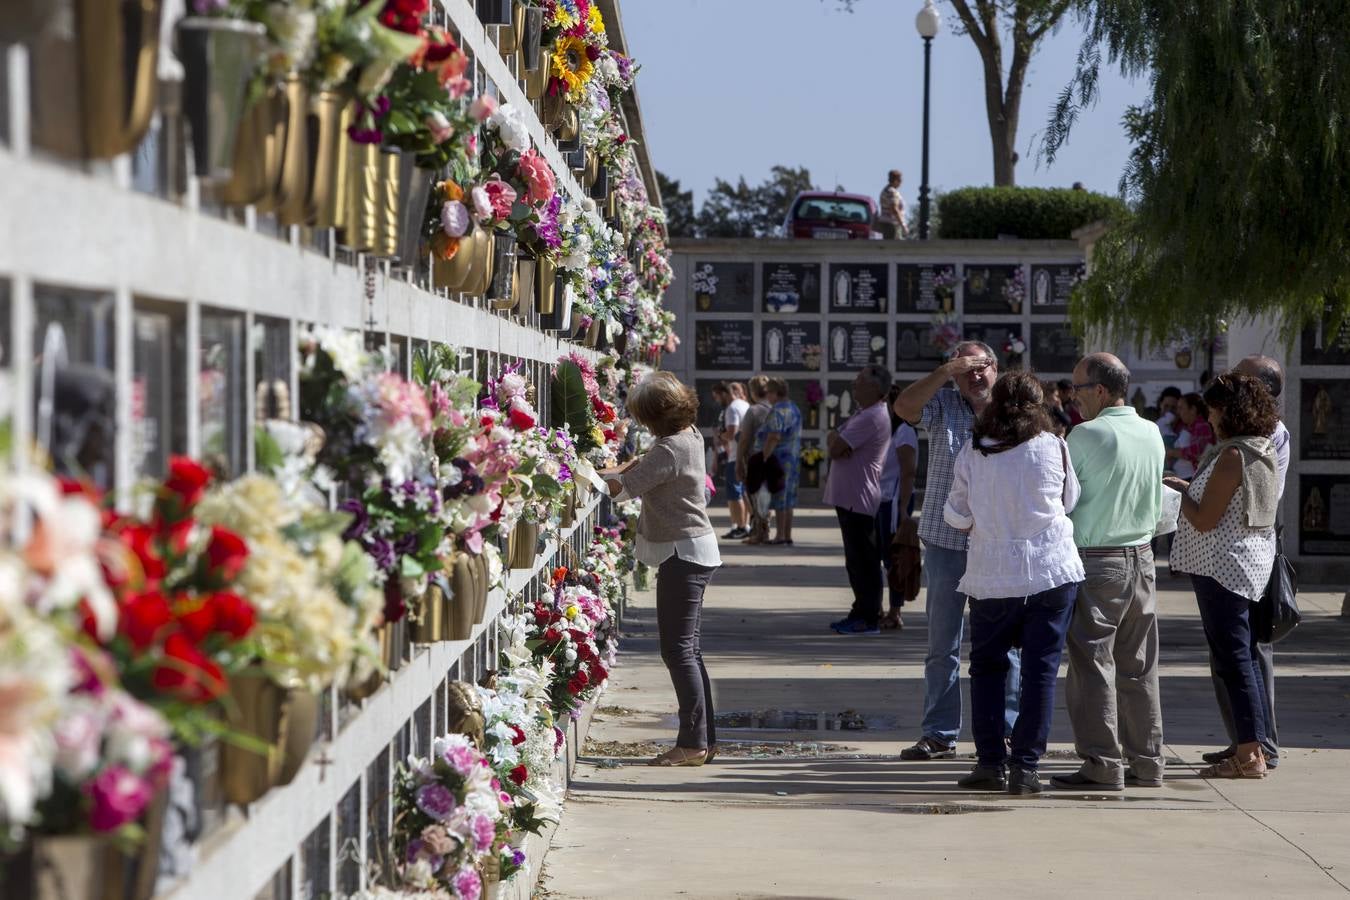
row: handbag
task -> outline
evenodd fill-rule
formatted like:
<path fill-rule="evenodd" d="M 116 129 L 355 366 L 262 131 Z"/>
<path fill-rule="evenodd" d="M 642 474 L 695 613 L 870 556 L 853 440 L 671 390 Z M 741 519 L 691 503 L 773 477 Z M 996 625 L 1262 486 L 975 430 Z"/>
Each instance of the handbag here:
<path fill-rule="evenodd" d="M 1274 644 L 1287 636 L 1301 623 L 1301 614 L 1296 600 L 1297 588 L 1297 571 L 1283 551 L 1282 533 L 1284 528 L 1280 525 L 1276 532 L 1276 551 L 1270 579 L 1261 603 L 1256 604 L 1254 608 L 1256 620 L 1253 624 L 1255 635 L 1258 642 Z"/>

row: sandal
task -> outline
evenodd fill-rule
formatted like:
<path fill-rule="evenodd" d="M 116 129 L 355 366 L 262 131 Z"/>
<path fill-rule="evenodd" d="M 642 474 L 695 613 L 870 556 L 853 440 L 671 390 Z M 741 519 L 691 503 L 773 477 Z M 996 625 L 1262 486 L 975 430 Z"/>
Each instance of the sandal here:
<path fill-rule="evenodd" d="M 709 764 L 713 762 L 718 752 L 718 745 L 715 743 L 711 743 L 705 754 L 704 764 Z"/>
<path fill-rule="evenodd" d="M 1268 771 L 1264 754 L 1258 750 L 1255 755 L 1243 759 L 1237 754 L 1222 760 L 1215 764 L 1202 768 L 1199 773 L 1200 777 L 1208 779 L 1261 779 L 1267 777 Z"/>
<path fill-rule="evenodd" d="M 789 539 L 776 538 L 765 543 L 775 546 L 793 546 L 793 541 Z"/>
<path fill-rule="evenodd" d="M 896 609 L 888 612 L 879 622 L 879 626 L 881 630 L 903 630 L 904 626 L 901 616 L 900 610 Z"/>
<path fill-rule="evenodd" d="M 707 761 L 708 751 L 700 748 L 689 748 L 675 747 L 655 757 L 648 765 L 658 767 L 696 767 L 704 765 Z"/>

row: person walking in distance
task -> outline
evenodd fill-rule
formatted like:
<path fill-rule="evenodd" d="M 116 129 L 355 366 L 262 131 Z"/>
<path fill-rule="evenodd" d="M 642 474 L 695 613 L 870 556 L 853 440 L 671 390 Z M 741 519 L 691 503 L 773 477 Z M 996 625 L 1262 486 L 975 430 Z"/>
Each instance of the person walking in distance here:
<path fill-rule="evenodd" d="M 723 467 L 723 473 L 732 528 L 723 537 L 729 540 L 738 540 L 748 536 L 748 517 L 743 480 L 738 475 L 737 461 L 739 445 L 738 436 L 742 421 L 749 406 L 745 396 L 745 386 L 738 382 L 728 384 L 729 399 L 723 413 L 722 428 L 718 438 L 721 443 L 726 461 Z"/>
<path fill-rule="evenodd" d="M 879 210 L 877 220 L 878 227 L 883 239 L 891 240 L 909 237 L 908 227 L 905 218 L 905 205 L 900 189 L 902 181 L 902 173 L 898 170 L 890 170 L 887 183 L 880 193 L 879 200 Z"/>
<path fill-rule="evenodd" d="M 1097 352 L 1080 360 L 1073 373 L 1073 388 L 1085 421 L 1071 431 L 1066 442 L 1082 495 L 1070 515 L 1086 576 L 1079 590 L 1067 641 L 1069 660 L 1066 700 L 1077 752 L 1082 762 L 1079 771 L 1052 777 L 1051 784 L 1060 789 L 1120 791 L 1124 786 L 1161 787 L 1164 769 L 1162 722 L 1158 680 L 1159 636 L 1156 602 L 1156 572 L 1151 542 L 1161 510 L 1164 446 L 1158 428 L 1125 402 L 1131 373 L 1115 355 Z"/>
<path fill-rule="evenodd" d="M 748 383 L 751 404 L 744 414 L 740 423 L 736 452 L 736 479 L 744 485 L 748 478 L 749 461 L 756 449 L 756 436 L 772 410 L 768 390 L 769 378 L 763 374 L 752 376 Z M 768 524 L 766 516 L 756 506 L 754 498 L 748 495 L 743 498 L 747 511 L 748 520 L 747 543 L 762 543 L 768 539 Z"/>
<path fill-rule="evenodd" d="M 928 574 L 926 608 L 928 623 L 928 645 L 925 663 L 925 696 L 921 738 L 912 746 L 901 751 L 902 760 L 953 759 L 962 722 L 962 700 L 959 675 L 966 597 L 957 589 L 966 567 L 967 536 L 945 522 L 943 510 L 951 487 L 956 456 L 969 440 L 974 420 L 989 405 L 992 388 L 999 374 L 995 352 L 984 342 L 966 341 L 956 346 L 951 359 L 920 380 L 908 386 L 895 401 L 894 410 L 901 419 L 926 429 L 929 434 L 928 473 L 918 534 L 924 546 L 923 566 Z M 1020 684 L 1020 657 L 1015 649 L 1009 653 L 1010 666 L 1005 697 L 1005 724 L 1009 733 L 1015 722 Z"/>
<path fill-rule="evenodd" d="M 1251 655 L 1256 665 L 1258 677 L 1262 684 L 1265 704 L 1265 735 L 1261 742 L 1267 768 L 1277 768 L 1279 761 L 1279 744 L 1274 702 L 1273 646 L 1268 640 L 1264 640 L 1259 622 L 1252 627 Z M 1253 355 L 1242 359 L 1232 371 L 1254 378 L 1264 386 L 1278 405 L 1284 382 L 1283 368 L 1277 360 L 1267 356 Z M 1227 689 L 1212 661 L 1211 672 L 1221 716 L 1230 744 L 1222 750 L 1202 754 L 1206 763 L 1217 764 L 1233 756 L 1236 751 L 1237 736 Z M 1290 436 L 1284 422 L 1277 420 L 1271 439 L 1276 456 L 1277 474 L 1277 503 L 1282 500 L 1290 456 Z M 1263 598 L 1263 602 L 1257 605 L 1257 620 L 1268 611 L 1269 598 Z"/>
<path fill-rule="evenodd" d="M 881 501 L 880 477 L 890 442 L 890 417 L 884 401 L 890 388 L 891 374 L 883 366 L 867 365 L 855 377 L 851 391 L 858 408 L 837 431 L 831 430 L 826 437 L 831 465 L 823 499 L 826 504 L 834 506 L 842 536 L 846 567 L 854 598 L 849 614 L 829 627 L 844 635 L 878 635 L 884 586 L 882 548 L 878 546 L 875 516 Z"/>

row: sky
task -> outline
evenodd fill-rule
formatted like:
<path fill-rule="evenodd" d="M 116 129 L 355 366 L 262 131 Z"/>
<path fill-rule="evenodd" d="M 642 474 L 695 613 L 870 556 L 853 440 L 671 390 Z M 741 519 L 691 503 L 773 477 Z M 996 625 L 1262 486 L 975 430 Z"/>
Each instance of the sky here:
<path fill-rule="evenodd" d="M 630 52 L 642 65 L 637 86 L 649 151 L 656 168 L 694 190 L 697 203 L 718 176 L 733 182 L 743 174 L 752 185 L 764 180 L 773 164 L 808 167 L 817 186 L 877 195 L 890 168 L 902 169 L 906 202 L 915 204 L 920 181 L 923 66 L 922 42 L 913 25 L 922 0 L 857 0 L 854 13 L 843 12 L 834 0 L 624 0 L 620 7 Z M 1068 186 L 1079 180 L 1091 189 L 1115 195 L 1129 150 L 1120 121 L 1127 106 L 1144 99 L 1147 83 L 1126 81 L 1117 71 L 1103 71 L 1100 102 L 1080 117 L 1069 143 L 1052 168 L 1036 162 L 1039 137 L 1055 99 L 1070 78 L 1082 33 L 1076 22 L 1068 21 L 1041 43 L 1027 76 L 1018 135 L 1018 184 L 1030 186 Z M 933 41 L 930 158 L 930 179 L 936 191 L 992 183 L 992 165 L 980 57 L 969 36 L 954 33 L 955 16 L 949 4 L 939 0 L 944 29 Z"/>

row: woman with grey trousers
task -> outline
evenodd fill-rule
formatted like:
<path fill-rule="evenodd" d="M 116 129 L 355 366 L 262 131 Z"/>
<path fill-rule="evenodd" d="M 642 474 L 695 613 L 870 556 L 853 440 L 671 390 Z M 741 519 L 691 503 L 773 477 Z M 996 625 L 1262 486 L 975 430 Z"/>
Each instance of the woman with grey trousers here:
<path fill-rule="evenodd" d="M 662 659 L 670 673 L 679 704 L 679 730 L 675 747 L 651 761 L 653 766 L 700 766 L 712 760 L 716 752 L 714 716 L 711 688 L 700 647 L 701 612 L 705 589 L 721 561 L 716 535 L 706 513 L 704 439 L 694 427 L 698 405 L 697 394 L 668 372 L 652 373 L 629 392 L 626 405 L 630 415 L 658 438 L 647 452 L 622 468 L 602 471 L 615 500 L 642 499 L 635 555 L 646 565 L 657 567 L 657 617 Z"/>

